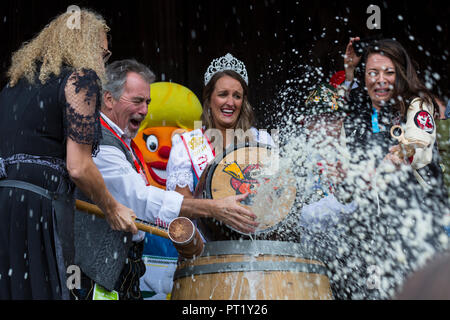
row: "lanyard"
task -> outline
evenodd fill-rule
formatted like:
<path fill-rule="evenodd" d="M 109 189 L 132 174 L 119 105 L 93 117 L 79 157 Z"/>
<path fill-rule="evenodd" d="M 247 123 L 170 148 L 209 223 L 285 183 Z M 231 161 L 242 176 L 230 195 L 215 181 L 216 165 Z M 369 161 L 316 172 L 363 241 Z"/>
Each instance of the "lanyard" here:
<path fill-rule="evenodd" d="M 100 117 L 100 121 L 103 127 L 107 129 L 117 137 L 130 152 L 132 154 L 133 158 L 134 165 L 136 170 L 144 179 L 148 187 L 149 184 L 144 168 L 146 166 L 143 164 L 145 164 L 142 153 L 132 139 L 131 143 L 132 151 L 130 148 L 120 136 L 106 123 L 102 117 Z M 139 162 L 136 160 L 136 156 L 138 158 Z"/>
<path fill-rule="evenodd" d="M 380 131 L 380 129 L 378 121 L 378 111 L 374 108 L 373 107 L 372 120 L 372 132 L 375 133 L 379 133 Z"/>

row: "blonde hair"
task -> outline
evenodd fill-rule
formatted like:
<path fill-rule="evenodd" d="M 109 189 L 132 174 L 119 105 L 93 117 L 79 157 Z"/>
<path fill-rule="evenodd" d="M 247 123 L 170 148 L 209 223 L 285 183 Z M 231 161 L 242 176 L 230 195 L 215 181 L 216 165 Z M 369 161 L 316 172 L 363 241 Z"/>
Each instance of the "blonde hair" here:
<path fill-rule="evenodd" d="M 55 18 L 32 40 L 28 43 L 24 43 L 20 49 L 13 54 L 11 66 L 8 71 L 9 83 L 10 86 L 15 86 L 20 78 L 25 77 L 30 83 L 34 83 L 36 75 L 36 62 L 42 62 L 39 75 L 39 80 L 44 84 L 49 78 L 51 74 L 58 76 L 63 65 L 67 65 L 79 71 L 82 69 L 90 69 L 96 72 L 98 76 L 103 82 L 105 78 L 105 70 L 102 58 L 102 51 L 100 47 L 101 41 L 101 34 L 110 30 L 101 16 L 89 10 L 83 9 L 78 12 L 79 14 L 79 24 L 73 28 L 69 27 L 69 22 L 72 17 L 73 13 L 65 13 L 61 14 Z"/>

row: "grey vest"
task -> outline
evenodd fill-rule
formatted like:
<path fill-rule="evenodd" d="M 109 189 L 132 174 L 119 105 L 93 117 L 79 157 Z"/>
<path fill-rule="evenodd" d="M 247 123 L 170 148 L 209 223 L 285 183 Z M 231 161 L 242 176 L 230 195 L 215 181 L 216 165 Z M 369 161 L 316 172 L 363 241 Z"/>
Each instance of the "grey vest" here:
<path fill-rule="evenodd" d="M 115 290 L 115 285 L 126 262 L 128 251 L 132 244 L 132 237 L 131 233 L 116 231 L 111 229 L 106 220 L 83 212 L 75 211 L 74 224 L 75 264 L 79 266 L 85 275 L 108 290 Z M 107 129 L 102 126 L 102 138 L 99 145 L 106 145 L 116 147 L 124 153 L 127 159 L 134 168 L 134 164 L 132 155 L 122 142 Z M 75 192 L 75 198 L 81 200 L 92 203 L 78 188 Z"/>

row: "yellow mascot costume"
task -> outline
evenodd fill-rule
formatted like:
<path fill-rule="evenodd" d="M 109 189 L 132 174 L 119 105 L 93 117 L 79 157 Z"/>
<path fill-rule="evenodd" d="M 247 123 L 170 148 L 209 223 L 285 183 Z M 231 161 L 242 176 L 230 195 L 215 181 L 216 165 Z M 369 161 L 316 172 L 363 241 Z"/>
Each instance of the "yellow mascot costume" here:
<path fill-rule="evenodd" d="M 147 178 L 151 185 L 164 189 L 166 185 L 166 168 L 171 149 L 171 139 L 174 134 L 192 130 L 196 121 L 200 121 L 202 110 L 201 103 L 193 92 L 184 86 L 175 83 L 163 82 L 151 83 L 151 102 L 148 109 L 148 113 L 134 141 L 142 152 L 147 168 Z M 178 254 L 170 240 L 152 235 L 146 234 L 143 258 L 146 265 L 146 273 L 140 280 L 141 288 L 144 299 L 157 300 L 168 299 L 172 290 L 173 276 L 178 258 Z"/>

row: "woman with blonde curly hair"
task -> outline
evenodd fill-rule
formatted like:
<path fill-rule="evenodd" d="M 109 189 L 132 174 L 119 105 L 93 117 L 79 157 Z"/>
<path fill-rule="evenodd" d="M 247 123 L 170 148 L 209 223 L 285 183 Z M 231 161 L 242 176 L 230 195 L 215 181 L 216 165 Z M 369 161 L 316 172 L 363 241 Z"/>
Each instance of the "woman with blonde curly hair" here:
<path fill-rule="evenodd" d="M 104 64 L 111 54 L 108 49 L 107 34 L 109 29 L 102 17 L 88 10 L 61 14 L 53 20 L 32 40 L 24 45 L 12 56 L 12 64 L 8 72 L 9 82 L 0 94 L 0 199 L 3 208 L 0 214 L 0 299 L 70 299 L 66 281 L 67 267 L 73 263 L 73 214 L 74 202 L 73 191 L 76 185 L 105 212 L 108 221 L 113 229 L 138 233 L 133 221 L 134 212 L 116 201 L 107 190 L 101 175 L 92 160 L 92 155 L 96 153 L 101 135 L 99 117 L 101 80 L 105 77 Z M 78 15 L 78 25 L 69 24 L 74 15 Z"/>

